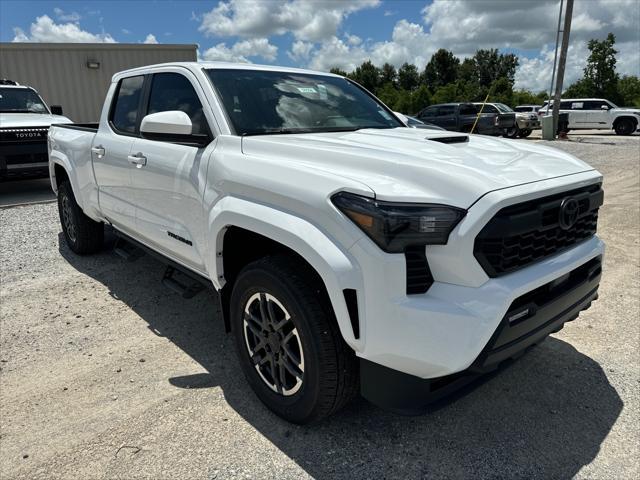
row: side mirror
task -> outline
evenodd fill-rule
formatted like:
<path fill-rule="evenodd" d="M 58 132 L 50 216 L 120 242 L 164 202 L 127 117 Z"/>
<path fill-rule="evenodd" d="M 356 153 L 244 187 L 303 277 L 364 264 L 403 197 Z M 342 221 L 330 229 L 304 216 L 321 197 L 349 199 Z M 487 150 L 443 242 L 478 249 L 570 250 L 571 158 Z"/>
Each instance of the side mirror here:
<path fill-rule="evenodd" d="M 609 110 L 609 107 L 606 105 L 602 105 L 601 108 L 601 110 Z"/>
<path fill-rule="evenodd" d="M 50 108 L 51 114 L 56 115 L 63 115 L 63 111 L 62 106 L 58 105 L 51 105 Z"/>
<path fill-rule="evenodd" d="M 185 112 L 179 111 L 165 111 L 147 115 L 143 118 L 140 127 L 141 134 L 152 134 L 149 136 L 173 136 L 177 135 L 186 136 L 191 135 L 192 131 L 192 123 L 189 117 Z"/>

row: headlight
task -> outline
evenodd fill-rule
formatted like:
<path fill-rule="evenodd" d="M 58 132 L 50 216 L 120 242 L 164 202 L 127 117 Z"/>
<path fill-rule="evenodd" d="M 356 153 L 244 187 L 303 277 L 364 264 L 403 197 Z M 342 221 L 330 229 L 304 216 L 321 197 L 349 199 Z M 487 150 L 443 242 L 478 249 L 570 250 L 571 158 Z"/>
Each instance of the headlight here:
<path fill-rule="evenodd" d="M 420 245 L 441 245 L 446 244 L 450 233 L 464 216 L 466 211 L 455 207 L 433 204 L 401 203 L 380 201 L 344 192 L 339 192 L 332 197 L 333 204 L 356 224 L 384 251 L 392 253 L 400 253 L 405 251 L 406 247 Z"/>

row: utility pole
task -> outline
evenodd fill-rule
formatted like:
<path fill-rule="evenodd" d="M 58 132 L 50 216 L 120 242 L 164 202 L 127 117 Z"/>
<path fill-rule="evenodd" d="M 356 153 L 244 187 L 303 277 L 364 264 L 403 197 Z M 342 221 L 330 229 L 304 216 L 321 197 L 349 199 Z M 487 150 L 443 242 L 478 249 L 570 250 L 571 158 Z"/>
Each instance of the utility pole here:
<path fill-rule="evenodd" d="M 553 95 L 553 88 L 555 77 L 556 68 L 557 62 L 557 58 L 559 43 L 561 29 L 560 28 L 561 24 L 564 1 L 565 0 L 561 0 L 560 3 L 556 40 L 554 56 L 552 75 L 548 99 L 549 107 L 551 103 L 551 99 Z"/>
<path fill-rule="evenodd" d="M 567 0 L 566 10 L 565 14 L 562 41 L 556 81 L 556 85 L 553 106 L 553 118 L 554 138 L 555 138 L 558 122 L 558 118 L 563 84 L 567 53 L 568 49 L 574 0 Z"/>

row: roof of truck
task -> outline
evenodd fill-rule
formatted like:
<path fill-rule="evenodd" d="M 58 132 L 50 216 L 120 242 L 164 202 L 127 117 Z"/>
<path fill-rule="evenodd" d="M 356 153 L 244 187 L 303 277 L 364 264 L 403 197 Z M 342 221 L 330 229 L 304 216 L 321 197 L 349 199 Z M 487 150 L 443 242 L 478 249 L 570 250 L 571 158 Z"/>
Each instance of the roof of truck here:
<path fill-rule="evenodd" d="M 119 77 L 124 74 L 133 73 L 150 69 L 168 67 L 183 67 L 189 69 L 224 69 L 251 70 L 270 71 L 294 73 L 300 73 L 338 77 L 342 76 L 331 73 L 298 68 L 269 65 L 264 65 L 248 63 L 239 63 L 215 61 L 204 61 L 202 62 L 173 62 L 150 65 L 134 68 L 116 73 L 113 78 Z"/>

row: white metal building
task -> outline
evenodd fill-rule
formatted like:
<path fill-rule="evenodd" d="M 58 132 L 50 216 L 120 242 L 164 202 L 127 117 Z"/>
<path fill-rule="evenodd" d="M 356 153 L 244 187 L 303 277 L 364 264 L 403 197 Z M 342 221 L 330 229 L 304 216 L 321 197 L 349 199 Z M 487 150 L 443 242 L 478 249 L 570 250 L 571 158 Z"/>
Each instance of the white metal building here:
<path fill-rule="evenodd" d="M 5 78 L 35 88 L 49 105 L 62 105 L 65 115 L 77 122 L 94 122 L 98 121 L 107 89 L 113 74 L 122 70 L 152 64 L 177 61 L 197 61 L 197 44 L 117 44 L 43 43 L 0 43 L 0 78 Z"/>

